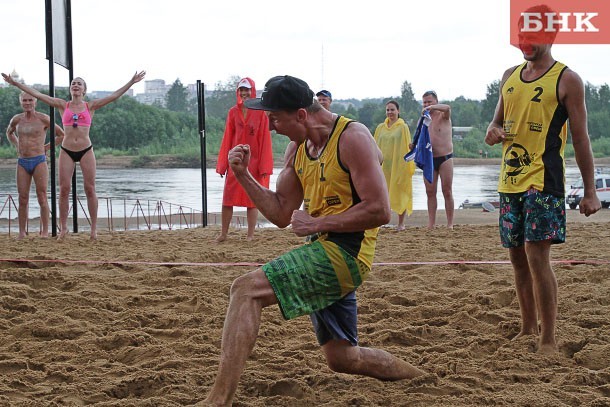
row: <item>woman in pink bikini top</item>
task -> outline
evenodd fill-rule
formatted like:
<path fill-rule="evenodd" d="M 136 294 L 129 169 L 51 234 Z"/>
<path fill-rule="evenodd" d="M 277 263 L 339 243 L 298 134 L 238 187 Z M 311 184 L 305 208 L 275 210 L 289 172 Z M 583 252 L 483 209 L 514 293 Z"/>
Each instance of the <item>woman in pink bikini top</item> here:
<path fill-rule="evenodd" d="M 50 106 L 57 108 L 60 112 L 65 134 L 59 156 L 59 176 L 60 194 L 59 199 L 60 221 L 60 232 L 58 238 L 62 239 L 68 231 L 67 223 L 72 176 L 76 162 L 80 162 L 84 189 L 87 197 L 87 201 L 91 223 L 91 239 L 96 239 L 97 209 L 98 205 L 95 187 L 96 162 L 89 134 L 94 113 L 98 109 L 116 100 L 126 92 L 130 87 L 139 82 L 145 77 L 145 71 L 135 73 L 131 79 L 125 85 L 108 96 L 88 102 L 84 101 L 87 88 L 85 81 L 79 77 L 73 79 L 70 86 L 71 101 L 67 101 L 44 94 L 24 84 L 15 81 L 10 75 L 1 74 L 7 82 Z"/>

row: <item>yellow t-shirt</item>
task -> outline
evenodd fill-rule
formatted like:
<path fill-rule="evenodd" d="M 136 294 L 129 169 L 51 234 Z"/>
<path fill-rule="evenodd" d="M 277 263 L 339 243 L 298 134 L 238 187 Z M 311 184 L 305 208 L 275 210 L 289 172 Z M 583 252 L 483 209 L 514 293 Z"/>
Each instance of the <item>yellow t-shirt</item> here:
<path fill-rule="evenodd" d="M 524 62 L 513 71 L 501 89 L 504 106 L 504 119 L 503 126 L 507 136 L 503 144 L 503 157 L 498 188 L 499 193 L 521 193 L 533 188 L 557 196 L 565 196 L 565 173 L 564 152 L 567 136 L 566 123 L 568 116 L 566 108 L 560 103 L 558 95 L 558 85 L 566 66 L 557 61 L 540 77 L 532 81 L 523 80 L 521 75 L 528 62 Z"/>
<path fill-rule="evenodd" d="M 339 154 L 339 141 L 343 132 L 352 120 L 339 116 L 324 148 L 318 157 L 310 157 L 306 141 L 299 146 L 295 158 L 294 168 L 303 188 L 305 209 L 312 217 L 316 217 L 342 213 L 361 201 L 353 186 L 350 174 L 346 168 L 342 165 Z M 372 265 L 378 228 L 348 233 L 330 232 L 319 237 L 333 242 L 366 264 L 370 269 Z"/>

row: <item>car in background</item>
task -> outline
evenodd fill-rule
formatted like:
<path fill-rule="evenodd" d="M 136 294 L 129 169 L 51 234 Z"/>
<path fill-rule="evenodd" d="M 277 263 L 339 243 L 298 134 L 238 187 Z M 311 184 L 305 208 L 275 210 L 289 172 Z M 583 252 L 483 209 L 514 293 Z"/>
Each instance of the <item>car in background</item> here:
<path fill-rule="evenodd" d="M 603 208 L 610 208 L 610 173 L 606 172 L 596 171 L 595 178 L 595 186 L 597 195 L 601 203 Z M 571 209 L 576 209 L 583 195 L 583 186 L 582 179 L 579 179 L 571 188 L 566 198 L 567 203 Z"/>

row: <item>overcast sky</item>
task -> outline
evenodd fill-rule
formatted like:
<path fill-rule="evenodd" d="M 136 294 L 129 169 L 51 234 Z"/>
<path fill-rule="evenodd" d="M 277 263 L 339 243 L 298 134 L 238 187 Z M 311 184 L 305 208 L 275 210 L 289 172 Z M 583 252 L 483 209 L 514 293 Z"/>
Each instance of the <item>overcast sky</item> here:
<path fill-rule="evenodd" d="M 180 0 L 72 0 L 74 75 L 84 77 L 90 90 L 113 90 L 119 88 L 138 70 L 147 70 L 146 80 L 162 79 L 171 84 L 178 77 L 183 84 L 195 83 L 199 79 L 211 90 L 217 82 L 225 82 L 232 76 L 251 76 L 260 90 L 271 76 L 288 74 L 305 79 L 314 91 L 327 88 L 336 99 L 398 96 L 403 81 L 410 81 L 417 98 L 426 90 L 435 89 L 441 99 L 453 99 L 461 95 L 473 99 L 484 99 L 488 83 L 500 78 L 505 69 L 522 61 L 522 54 L 509 43 L 509 0 L 436 0 L 425 3 L 401 0 L 360 2 L 337 0 L 311 0 L 302 2 L 279 0 L 242 1 Z M 0 19 L 0 71 L 7 73 L 16 70 L 27 83 L 48 83 L 48 64 L 45 57 L 44 0 L 2 0 Z M 610 45 L 554 45 L 553 55 L 580 74 L 584 81 L 597 85 L 610 82 Z M 55 65 L 55 86 L 68 86 L 68 73 L 63 67 Z M 144 83 L 134 86 L 135 93 L 144 92 Z"/>

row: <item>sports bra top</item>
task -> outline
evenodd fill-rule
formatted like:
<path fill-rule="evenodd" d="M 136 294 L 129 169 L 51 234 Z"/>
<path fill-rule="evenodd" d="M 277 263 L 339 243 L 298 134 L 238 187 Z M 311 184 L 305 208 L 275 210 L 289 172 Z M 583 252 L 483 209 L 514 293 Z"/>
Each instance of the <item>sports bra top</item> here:
<path fill-rule="evenodd" d="M 72 126 L 76 127 L 81 126 L 91 127 L 92 120 L 88 105 L 85 101 L 86 110 L 82 111 L 84 112 L 76 113 L 72 112 L 70 108 L 70 102 L 68 102 L 62 118 L 62 122 L 64 126 Z"/>

